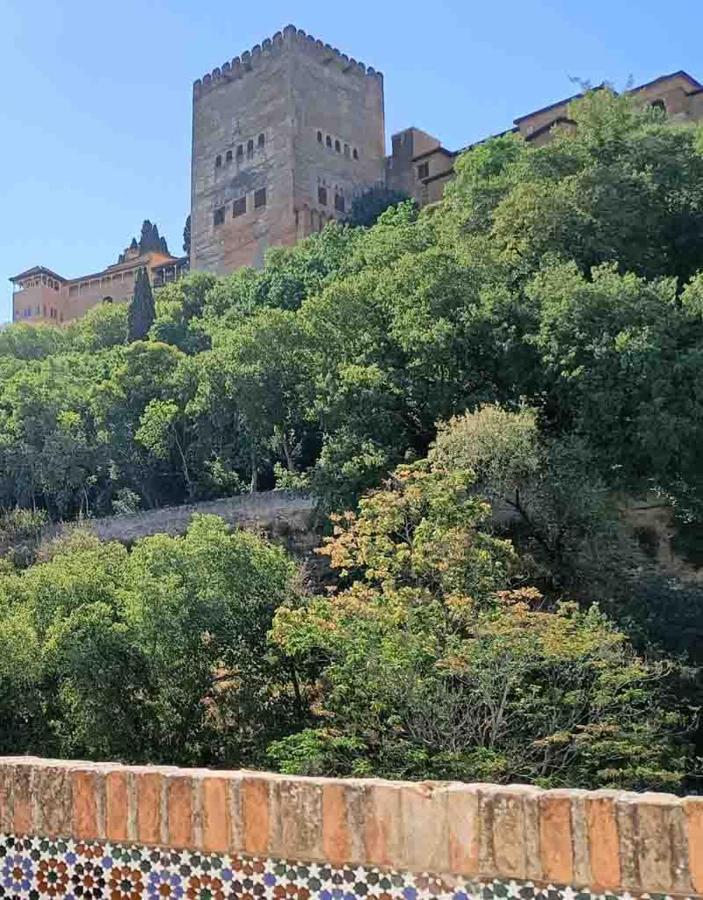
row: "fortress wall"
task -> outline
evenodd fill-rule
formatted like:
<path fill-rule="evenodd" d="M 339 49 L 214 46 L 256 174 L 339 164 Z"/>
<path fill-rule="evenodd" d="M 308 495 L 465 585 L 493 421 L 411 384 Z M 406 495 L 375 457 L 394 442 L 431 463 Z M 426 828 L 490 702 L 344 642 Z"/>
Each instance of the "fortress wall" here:
<path fill-rule="evenodd" d="M 371 897 L 385 900 L 535 898 L 546 900 L 703 896 L 703 798 L 607 791 L 541 790 L 532 786 L 420 782 L 416 783 L 291 777 L 250 771 L 215 771 L 17 758 L 0 758 L 0 880 L 5 896 L 30 897 L 188 898 L 192 900 L 222 900 L 226 897 L 329 900 Z"/>

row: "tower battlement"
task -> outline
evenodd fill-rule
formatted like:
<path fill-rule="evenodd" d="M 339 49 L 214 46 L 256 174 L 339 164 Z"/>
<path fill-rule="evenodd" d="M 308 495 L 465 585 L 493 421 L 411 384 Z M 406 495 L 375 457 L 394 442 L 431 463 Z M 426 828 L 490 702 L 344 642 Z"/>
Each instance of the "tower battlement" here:
<path fill-rule="evenodd" d="M 242 78 L 258 69 L 271 58 L 279 54 L 288 46 L 295 46 L 309 54 L 324 65 L 332 65 L 346 74 L 382 80 L 383 74 L 370 66 L 317 39 L 292 25 L 288 25 L 284 29 L 251 48 L 195 80 L 193 87 L 194 96 L 199 96 L 221 83 Z"/>
<path fill-rule="evenodd" d="M 191 249 L 192 267 L 224 273 L 245 265 L 261 265 L 267 247 L 294 243 L 333 220 L 346 218 L 355 194 L 383 181 L 385 170 L 385 139 L 382 73 L 291 25 L 203 76 L 193 85 L 193 123 Z"/>

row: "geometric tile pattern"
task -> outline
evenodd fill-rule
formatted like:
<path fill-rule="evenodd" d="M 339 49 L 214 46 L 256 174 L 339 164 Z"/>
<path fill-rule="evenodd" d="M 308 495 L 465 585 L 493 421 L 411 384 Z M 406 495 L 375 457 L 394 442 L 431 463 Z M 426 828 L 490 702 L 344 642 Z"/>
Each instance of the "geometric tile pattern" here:
<path fill-rule="evenodd" d="M 169 900 L 257 900 L 441 900 L 617 900 L 613 895 L 599 895 L 551 885 L 537 886 L 530 882 L 500 881 L 472 882 L 459 878 L 381 870 L 371 867 L 333 867 L 329 865 L 159 849 L 146 846 L 0 835 L 0 898 L 14 900 Z M 630 895 L 622 895 L 622 900 L 631 900 Z"/>

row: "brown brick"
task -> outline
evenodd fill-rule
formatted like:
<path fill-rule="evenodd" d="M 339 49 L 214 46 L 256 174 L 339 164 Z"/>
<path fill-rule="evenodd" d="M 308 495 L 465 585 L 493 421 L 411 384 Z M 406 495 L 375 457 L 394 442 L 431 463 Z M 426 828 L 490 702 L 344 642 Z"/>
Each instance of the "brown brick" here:
<path fill-rule="evenodd" d="M 447 788 L 446 792 L 447 814 L 447 838 L 449 861 L 448 871 L 456 874 L 471 875 L 477 874 L 479 870 L 479 800 L 478 787 L 471 785 L 458 785 Z"/>
<path fill-rule="evenodd" d="M 684 800 L 684 804 L 686 819 L 686 826 L 690 873 L 694 892 L 703 894 L 703 798 L 697 798 L 689 797 Z"/>
<path fill-rule="evenodd" d="M 593 881 L 592 887 L 596 891 L 615 890 L 621 886 L 621 875 L 619 851 L 619 840 L 615 804 L 615 795 L 604 792 L 601 796 L 595 793 L 585 799 L 591 872 Z"/>
<path fill-rule="evenodd" d="M 330 782 L 323 787 L 322 801 L 323 849 L 325 859 L 335 866 L 351 861 L 351 840 L 347 812 L 347 790 L 343 784 Z"/>
<path fill-rule="evenodd" d="M 402 830 L 403 854 L 403 864 L 412 871 L 449 872 L 449 865 L 446 794 L 438 785 L 419 784 L 415 785 L 403 785 L 401 791 L 400 823 Z"/>
<path fill-rule="evenodd" d="M 31 834 L 33 829 L 32 816 L 32 792 L 31 788 L 32 776 L 32 769 L 28 766 L 11 766 L 8 770 L 8 777 L 10 781 L 10 790 L 12 798 L 13 816 L 13 824 L 12 831 L 18 835 Z"/>
<path fill-rule="evenodd" d="M 95 840 L 101 837 L 98 821 L 98 802 L 99 776 L 97 772 L 88 770 L 77 770 L 72 773 L 73 825 L 73 837 L 82 840 Z"/>
<path fill-rule="evenodd" d="M 510 786 L 493 791 L 491 796 L 492 812 L 493 850 L 496 876 L 522 878 L 527 877 L 528 861 L 528 837 L 525 807 L 525 798 L 536 793 L 536 789 L 523 786 Z"/>
<path fill-rule="evenodd" d="M 13 829 L 12 798 L 12 776 L 13 770 L 9 766 L 0 764 L 0 833 L 11 833 Z"/>
<path fill-rule="evenodd" d="M 255 855 L 267 855 L 269 844 L 270 826 L 269 803 L 269 782 L 265 777 L 246 777 L 242 779 L 241 790 L 242 814 L 244 829 L 244 848 L 246 852 Z"/>
<path fill-rule="evenodd" d="M 162 824 L 162 788 L 163 776 L 158 772 L 140 772 L 135 775 L 136 781 L 137 803 L 137 837 L 140 843 L 157 844 L 162 840 L 161 830 Z"/>
<path fill-rule="evenodd" d="M 67 764 L 53 763 L 40 763 L 34 768 L 31 782 L 33 825 L 35 832 L 48 837 L 71 836 L 73 807 L 72 796 L 72 783 L 71 772 Z"/>
<path fill-rule="evenodd" d="M 615 802 L 615 807 L 619 844 L 620 875 L 622 887 L 631 890 L 636 890 L 640 882 L 638 858 L 637 809 L 636 802 L 639 795 L 629 792 L 621 792 Z"/>
<path fill-rule="evenodd" d="M 364 840 L 366 860 L 370 863 L 381 866 L 403 866 L 403 856 L 400 838 L 401 794 L 401 786 L 397 784 L 379 782 L 366 785 L 366 807 Z"/>
<path fill-rule="evenodd" d="M 117 769 L 106 773 L 105 779 L 105 804 L 106 838 L 111 841 L 123 842 L 137 837 L 136 833 L 132 836 L 129 831 L 130 807 L 129 784 L 129 774 L 124 770 Z"/>
<path fill-rule="evenodd" d="M 228 787 L 228 780 L 224 777 L 205 777 L 202 782 L 202 849 L 208 852 L 216 852 L 223 853 L 230 850 L 230 839 L 231 825 L 230 802 Z"/>
<path fill-rule="evenodd" d="M 571 800 L 567 793 L 557 791 L 543 794 L 540 798 L 540 823 L 539 836 L 542 879 L 551 883 L 570 884 L 573 879 Z"/>
<path fill-rule="evenodd" d="M 168 842 L 170 847 L 185 848 L 192 846 L 193 840 L 193 781 L 189 775 L 174 775 L 168 777 L 167 787 Z"/>
<path fill-rule="evenodd" d="M 279 779 L 274 782 L 273 793 L 276 801 L 275 814 L 275 827 L 270 829 L 270 838 L 269 851 L 271 855 L 312 860 L 322 858 L 322 783 L 311 779 Z"/>
<path fill-rule="evenodd" d="M 647 794 L 637 798 L 637 832 L 638 870 L 640 885 L 646 892 L 681 893 L 690 890 L 688 875 L 688 858 L 683 825 L 683 806 L 680 800 L 673 796 Z"/>

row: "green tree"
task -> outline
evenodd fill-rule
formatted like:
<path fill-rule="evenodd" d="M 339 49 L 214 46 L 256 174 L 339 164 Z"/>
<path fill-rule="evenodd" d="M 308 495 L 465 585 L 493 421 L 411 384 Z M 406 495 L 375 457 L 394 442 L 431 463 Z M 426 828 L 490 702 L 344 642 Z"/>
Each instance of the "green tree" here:
<path fill-rule="evenodd" d="M 386 209 L 408 200 L 407 195 L 399 191 L 393 190 L 381 185 L 377 185 L 366 190 L 353 199 L 349 216 L 347 220 L 350 225 L 358 227 L 371 227 Z"/>
<path fill-rule="evenodd" d="M 128 323 L 128 341 L 142 340 L 146 338 L 155 318 L 155 305 L 149 277 L 146 269 L 140 269 L 135 280 L 134 294 L 129 306 Z"/>
<path fill-rule="evenodd" d="M 318 689 L 318 726 L 275 742 L 268 753 L 285 771 L 418 777 L 532 781 L 547 785 L 679 786 L 686 767 L 685 752 L 671 737 L 679 716 L 667 711 L 663 671 L 649 666 L 629 647 L 626 637 L 595 607 L 582 611 L 567 603 L 549 612 L 535 588 L 515 587 L 511 579 L 520 573 L 511 546 L 485 533 L 480 527 L 489 512 L 485 504 L 470 493 L 470 475 L 425 464 L 399 468 L 388 486 L 362 499 L 358 516 L 346 514 L 324 551 L 342 579 L 336 594 L 312 598 L 303 605 L 282 607 L 275 616 L 273 637 L 288 654 L 302 661 L 312 656 L 323 661 Z M 350 754 L 339 753 L 344 741 Z"/>

